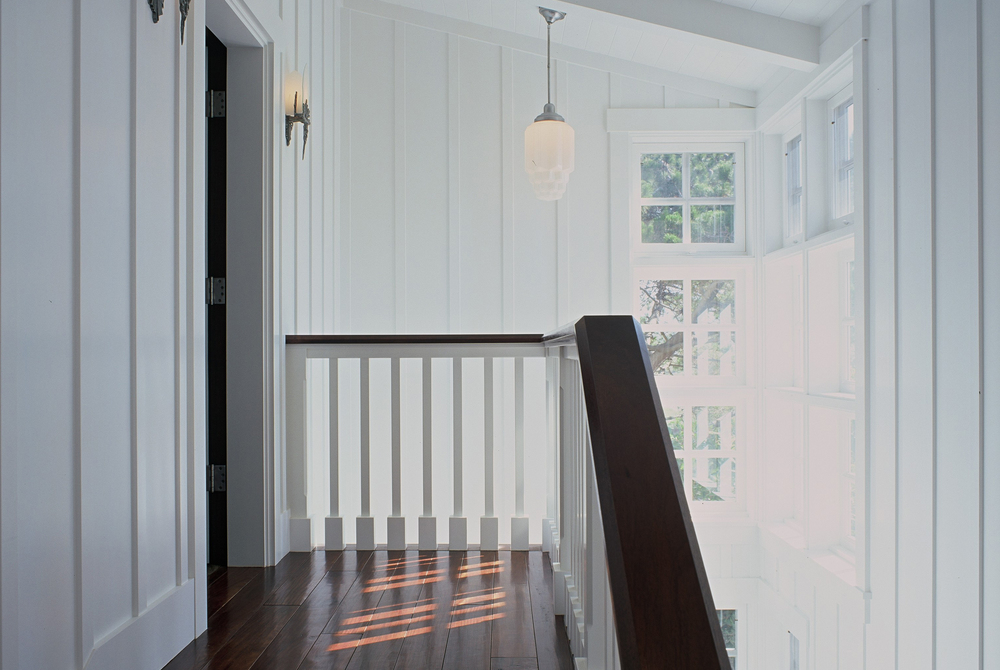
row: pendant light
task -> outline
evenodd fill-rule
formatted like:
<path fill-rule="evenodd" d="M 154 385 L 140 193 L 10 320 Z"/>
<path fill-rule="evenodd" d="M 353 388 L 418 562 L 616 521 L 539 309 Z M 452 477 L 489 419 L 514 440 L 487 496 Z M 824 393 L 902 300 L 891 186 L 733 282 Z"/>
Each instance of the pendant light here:
<path fill-rule="evenodd" d="M 565 192 L 570 173 L 574 170 L 574 129 L 556 112 L 551 100 L 551 25 L 565 17 L 565 12 L 539 7 L 539 12 L 544 18 L 547 24 L 547 78 L 548 100 L 544 107 L 543 111 L 525 131 L 525 168 L 533 185 L 537 199 L 544 200 L 559 200 Z"/>

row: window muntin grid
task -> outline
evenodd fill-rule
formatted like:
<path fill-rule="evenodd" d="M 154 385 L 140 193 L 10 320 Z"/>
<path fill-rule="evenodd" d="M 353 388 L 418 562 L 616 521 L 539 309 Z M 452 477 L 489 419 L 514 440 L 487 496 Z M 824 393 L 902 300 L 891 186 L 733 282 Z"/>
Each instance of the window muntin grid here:
<path fill-rule="evenodd" d="M 634 255 L 670 254 L 695 250 L 723 252 L 742 251 L 746 250 L 744 164 L 746 151 L 744 142 L 659 142 L 650 136 L 633 138 L 630 169 L 632 249 Z"/>
<path fill-rule="evenodd" d="M 674 278 L 667 275 L 637 277 L 634 311 L 645 334 L 654 376 L 668 378 L 664 383 L 681 384 L 738 385 L 744 376 L 742 359 L 743 345 L 742 284 L 735 275 L 719 271 L 719 279 L 711 274 Z"/>

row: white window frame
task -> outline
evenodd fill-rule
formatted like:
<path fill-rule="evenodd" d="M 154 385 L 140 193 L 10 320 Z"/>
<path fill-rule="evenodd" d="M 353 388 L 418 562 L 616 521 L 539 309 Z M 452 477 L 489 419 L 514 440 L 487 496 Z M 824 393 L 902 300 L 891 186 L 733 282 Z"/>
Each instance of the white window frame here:
<path fill-rule="evenodd" d="M 788 246 L 802 242 L 805 237 L 805 172 L 804 168 L 805 156 L 804 152 L 805 144 L 801 125 L 797 124 L 793 129 L 783 135 L 782 139 L 783 165 L 783 232 L 784 246 Z M 799 142 L 799 152 L 798 179 L 799 185 L 797 191 L 800 197 L 798 208 L 799 212 L 799 230 L 794 232 L 791 230 L 792 212 L 791 198 L 793 194 L 790 183 L 789 164 L 789 146 L 796 138 Z"/>
<path fill-rule="evenodd" d="M 665 141 L 661 138 L 639 136 L 632 138 L 630 153 L 630 237 L 633 256 L 647 256 L 687 254 L 692 252 L 747 253 L 746 221 L 747 199 L 746 176 L 746 165 L 747 149 L 746 142 L 690 141 Z M 657 153 L 735 153 L 735 159 L 733 203 L 734 207 L 734 243 L 690 243 L 689 209 L 692 204 L 713 204 L 712 199 L 696 200 L 692 202 L 689 195 L 689 174 L 685 169 L 682 198 L 641 198 L 641 155 Z M 641 209 L 643 205 L 682 205 L 685 209 L 684 242 L 675 244 L 663 243 L 643 243 L 641 239 Z"/>
<path fill-rule="evenodd" d="M 828 100 L 828 113 L 830 122 L 829 143 L 829 159 L 830 173 L 828 181 L 829 185 L 829 206 L 831 220 L 834 226 L 850 224 L 854 219 L 854 211 L 855 207 L 853 190 L 848 188 L 849 196 L 852 202 L 852 209 L 842 214 L 838 212 L 838 198 L 840 186 L 839 173 L 849 167 L 853 169 L 856 158 L 853 154 L 850 161 L 841 161 L 839 154 L 837 140 L 838 128 L 837 119 L 840 108 L 853 103 L 853 82 Z"/>

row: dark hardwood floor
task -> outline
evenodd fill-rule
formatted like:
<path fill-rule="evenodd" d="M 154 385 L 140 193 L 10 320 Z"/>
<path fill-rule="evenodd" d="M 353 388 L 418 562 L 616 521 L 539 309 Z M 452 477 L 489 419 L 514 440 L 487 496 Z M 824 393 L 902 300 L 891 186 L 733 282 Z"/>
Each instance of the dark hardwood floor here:
<path fill-rule="evenodd" d="M 185 648 L 165 667 L 170 670 L 213 668 L 380 670 L 572 670 L 573 664 L 562 620 L 553 614 L 551 566 L 547 555 L 537 551 L 527 552 L 364 552 L 290 553 L 274 568 L 225 568 L 211 574 L 208 590 L 209 629 Z"/>

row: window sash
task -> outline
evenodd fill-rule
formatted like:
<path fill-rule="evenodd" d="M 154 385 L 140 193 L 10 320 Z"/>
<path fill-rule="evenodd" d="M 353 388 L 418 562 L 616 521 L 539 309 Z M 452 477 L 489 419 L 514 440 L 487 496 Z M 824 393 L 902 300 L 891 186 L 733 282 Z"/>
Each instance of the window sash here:
<path fill-rule="evenodd" d="M 633 138 L 631 153 L 632 190 L 630 225 L 633 255 L 666 255 L 680 253 L 688 253 L 693 250 L 723 252 L 742 251 L 746 250 L 746 199 L 745 176 L 746 147 L 744 142 L 655 142 L 651 136 Z M 691 195 L 691 181 L 690 158 L 692 154 L 733 153 L 735 165 L 734 174 L 734 189 L 732 197 L 699 197 Z M 682 192 L 680 197 L 643 197 L 641 191 L 642 178 L 641 171 L 642 155 L 661 154 L 682 154 Z M 693 242 L 692 206 L 731 206 L 733 210 L 733 242 Z M 673 206 L 682 208 L 681 241 L 676 243 L 664 242 L 642 242 L 643 223 L 642 218 L 643 206 Z"/>
<path fill-rule="evenodd" d="M 854 162 L 853 139 L 853 98 L 849 98 L 833 108 L 833 136 L 832 140 L 833 148 L 834 191 L 834 218 L 842 218 L 853 214 L 854 208 Z"/>

